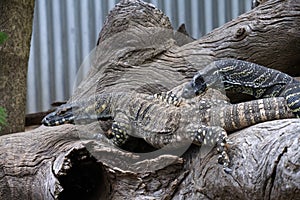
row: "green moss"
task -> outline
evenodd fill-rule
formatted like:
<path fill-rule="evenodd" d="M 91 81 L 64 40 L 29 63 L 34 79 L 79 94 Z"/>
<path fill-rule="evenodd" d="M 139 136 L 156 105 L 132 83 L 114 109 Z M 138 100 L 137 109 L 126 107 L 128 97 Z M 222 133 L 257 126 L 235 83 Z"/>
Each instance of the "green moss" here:
<path fill-rule="evenodd" d="M 5 109 L 2 107 L 0 107 L 0 131 L 5 125 L 6 127 L 6 119 L 7 115 Z"/>
<path fill-rule="evenodd" d="M 8 35 L 6 33 L 0 32 L 0 45 L 4 43 L 8 38 Z"/>

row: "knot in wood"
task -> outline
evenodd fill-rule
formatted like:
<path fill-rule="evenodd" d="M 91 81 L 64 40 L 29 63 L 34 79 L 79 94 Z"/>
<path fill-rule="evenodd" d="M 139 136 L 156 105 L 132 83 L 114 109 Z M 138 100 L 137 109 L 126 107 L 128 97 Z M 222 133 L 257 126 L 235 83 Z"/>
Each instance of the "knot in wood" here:
<path fill-rule="evenodd" d="M 237 38 L 243 39 L 246 35 L 246 29 L 243 27 L 239 28 L 236 32 L 235 37 L 236 38 L 239 39 Z"/>

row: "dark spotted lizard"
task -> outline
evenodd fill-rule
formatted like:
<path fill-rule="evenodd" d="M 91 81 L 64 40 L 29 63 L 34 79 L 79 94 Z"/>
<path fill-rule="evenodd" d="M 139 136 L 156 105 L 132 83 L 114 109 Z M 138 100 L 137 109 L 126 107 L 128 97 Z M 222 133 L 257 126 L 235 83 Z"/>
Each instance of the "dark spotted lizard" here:
<path fill-rule="evenodd" d="M 105 120 L 109 118 L 113 120 L 111 131 L 107 134 L 112 140 L 115 145 L 119 146 L 126 145 L 126 142 L 129 137 L 139 137 L 158 149 L 170 144 L 178 145 L 182 142 L 190 142 L 199 145 L 203 144 L 216 146 L 219 153 L 219 163 L 222 163 L 226 173 L 232 171 L 229 167 L 230 161 L 227 154 L 228 144 L 227 131 L 235 131 L 260 122 L 271 120 L 294 117 L 293 113 L 289 111 L 284 98 L 269 98 L 236 104 L 231 104 L 227 101 L 213 98 L 205 99 L 202 95 L 189 99 L 184 99 L 181 101 L 171 92 L 163 93 L 156 95 L 149 95 L 138 93 L 126 93 L 111 93 L 98 95 L 88 100 L 66 104 L 58 107 L 56 111 L 48 115 L 43 119 L 42 123 L 47 126 L 51 126 L 69 123 L 74 124 L 94 120 Z M 207 93 L 214 90 L 208 90 Z"/>
<path fill-rule="evenodd" d="M 272 97 L 284 97 L 289 108 L 299 117 L 300 115 L 300 82 L 292 77 L 282 72 L 252 63 L 240 60 L 230 59 L 226 59 L 213 62 L 195 75 L 191 82 L 185 85 L 182 93 L 182 97 L 187 98 L 192 98 L 204 92 L 208 87 L 212 87 L 221 90 L 231 91 L 235 94 L 244 93 L 252 96 L 257 99 Z"/>

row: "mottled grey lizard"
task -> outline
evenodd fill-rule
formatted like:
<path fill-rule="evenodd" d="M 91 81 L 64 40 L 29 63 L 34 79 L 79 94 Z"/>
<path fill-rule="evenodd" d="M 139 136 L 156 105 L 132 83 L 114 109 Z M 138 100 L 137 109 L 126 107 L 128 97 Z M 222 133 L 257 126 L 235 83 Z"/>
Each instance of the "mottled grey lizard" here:
<path fill-rule="evenodd" d="M 169 144 L 173 144 L 179 145 L 183 142 L 190 142 L 199 145 L 203 144 L 217 146 L 217 150 L 220 154 L 219 158 L 219 162 L 223 164 L 223 168 L 227 172 L 231 171 L 229 167 L 230 161 L 227 154 L 228 144 L 227 131 L 235 131 L 254 124 L 270 120 L 295 117 L 293 113 L 289 111 L 284 98 L 269 98 L 236 104 L 231 104 L 224 100 L 210 98 L 205 100 L 202 95 L 180 101 L 172 92 L 163 93 L 156 95 L 149 95 L 138 93 L 131 93 L 111 93 L 98 95 L 86 101 L 75 102 L 58 107 L 56 111 L 46 116 L 42 121 L 44 125 L 49 126 L 93 120 L 100 120 L 113 119 L 112 128 L 106 135 L 118 146 L 125 145 L 128 138 L 137 137 L 142 138 L 154 147 L 159 148 L 163 147 Z"/>

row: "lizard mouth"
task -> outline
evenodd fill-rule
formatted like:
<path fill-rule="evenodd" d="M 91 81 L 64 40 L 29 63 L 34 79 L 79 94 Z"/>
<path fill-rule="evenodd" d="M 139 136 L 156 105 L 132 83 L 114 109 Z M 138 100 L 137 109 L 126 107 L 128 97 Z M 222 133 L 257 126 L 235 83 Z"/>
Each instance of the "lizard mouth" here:
<path fill-rule="evenodd" d="M 190 82 L 185 85 L 182 91 L 182 97 L 186 99 L 192 98 L 201 94 L 207 90 L 207 86 L 205 81 L 204 80 L 202 76 L 200 76 L 196 79 Z"/>
<path fill-rule="evenodd" d="M 182 91 L 182 95 L 181 96 L 186 99 L 193 98 L 195 95 L 196 97 L 196 95 L 191 82 L 189 83 L 187 83 L 184 87 Z"/>

